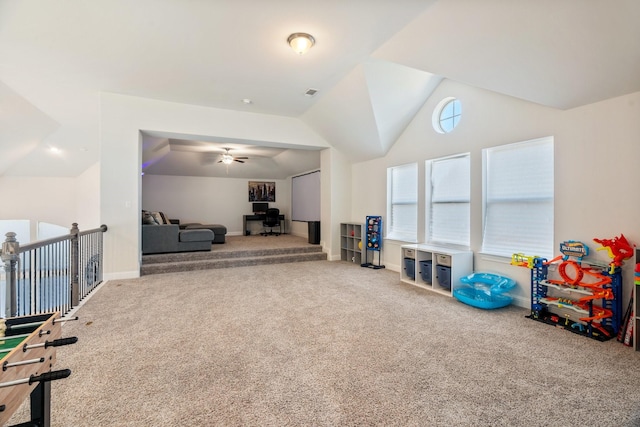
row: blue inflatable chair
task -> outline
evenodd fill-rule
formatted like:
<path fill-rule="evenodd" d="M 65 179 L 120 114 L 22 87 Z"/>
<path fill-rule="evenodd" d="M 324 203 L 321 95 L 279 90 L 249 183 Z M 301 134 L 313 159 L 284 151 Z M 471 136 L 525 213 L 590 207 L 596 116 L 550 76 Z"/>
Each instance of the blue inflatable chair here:
<path fill-rule="evenodd" d="M 516 286 L 516 282 L 510 278 L 491 273 L 474 273 L 460 279 L 466 285 L 454 290 L 453 295 L 455 298 L 464 303 L 482 309 L 494 309 L 503 307 L 511 304 L 513 298 L 505 294 Z"/>

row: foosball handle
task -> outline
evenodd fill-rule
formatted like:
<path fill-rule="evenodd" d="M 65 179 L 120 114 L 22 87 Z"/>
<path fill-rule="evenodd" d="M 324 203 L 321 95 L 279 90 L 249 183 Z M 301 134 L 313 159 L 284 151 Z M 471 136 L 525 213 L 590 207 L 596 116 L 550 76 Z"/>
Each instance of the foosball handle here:
<path fill-rule="evenodd" d="M 31 375 L 29 379 L 29 384 L 36 382 L 45 382 L 57 380 L 62 379 L 69 377 L 71 373 L 71 369 L 64 369 L 62 370 L 47 372 L 37 376 Z"/>
<path fill-rule="evenodd" d="M 66 338 L 56 339 L 52 341 L 47 341 L 46 340 L 44 348 L 51 347 L 55 347 L 67 345 L 74 344 L 78 341 L 78 337 L 70 337 Z"/>

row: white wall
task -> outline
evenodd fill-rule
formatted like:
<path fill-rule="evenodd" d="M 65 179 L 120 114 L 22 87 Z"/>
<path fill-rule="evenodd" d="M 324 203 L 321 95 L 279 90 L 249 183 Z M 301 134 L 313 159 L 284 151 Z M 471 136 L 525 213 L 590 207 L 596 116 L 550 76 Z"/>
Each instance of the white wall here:
<path fill-rule="evenodd" d="M 74 222 L 77 222 L 80 230 L 94 229 L 102 225 L 100 221 L 100 184 L 100 164 L 96 163 L 76 178 L 76 217 Z"/>
<path fill-rule="evenodd" d="M 153 211 L 162 211 L 170 218 L 179 219 L 182 223 L 197 222 L 205 224 L 221 224 L 226 227 L 228 235 L 244 235 L 242 216 L 252 213 L 252 203 L 248 201 L 248 179 L 151 175 L 142 176 L 142 209 Z M 291 230 L 290 213 L 291 187 L 290 180 L 277 180 L 256 178 L 251 181 L 270 181 L 276 183 L 276 202 L 270 202 L 268 206 L 279 208 L 281 213 L 285 215 L 287 231 Z M 260 232 L 263 228 L 261 222 L 249 222 L 248 226 L 253 234 Z"/>
<path fill-rule="evenodd" d="M 351 206 L 351 167 L 346 157 L 336 149 L 332 148 L 322 151 L 322 159 L 325 170 L 330 171 L 321 177 L 322 194 L 321 199 L 321 209 L 324 222 L 320 224 L 321 228 L 322 245 L 330 260 L 340 260 L 340 223 L 354 221 L 350 214 Z"/>
<path fill-rule="evenodd" d="M 605 251 L 595 251 L 598 247 L 592 238 L 611 238 L 622 233 L 632 242 L 640 243 L 640 228 L 637 219 L 640 208 L 640 198 L 636 197 L 638 179 L 636 175 L 640 154 L 640 92 L 567 111 L 557 110 L 446 80 L 437 89 L 386 156 L 382 158 L 353 165 L 352 182 L 352 217 L 358 219 L 377 214 L 386 215 L 386 167 L 417 161 L 420 173 L 419 202 L 419 241 L 424 241 L 424 160 L 465 152 L 471 152 L 472 201 L 471 248 L 475 253 L 474 266 L 476 271 L 490 271 L 504 274 L 518 280 L 519 288 L 513 292 L 521 306 L 529 306 L 529 270 L 511 266 L 506 261 L 480 255 L 482 232 L 482 166 L 481 153 L 483 148 L 538 138 L 551 135 L 555 137 L 555 248 L 564 240 L 580 240 L 590 246 L 595 257 L 608 263 Z M 463 116 L 458 127 L 449 135 L 438 134 L 432 129 L 431 116 L 437 103 L 447 95 L 461 99 Z M 399 246 L 404 243 L 385 240 L 382 259 L 387 267 L 399 271 L 401 256 Z M 623 270 L 625 299 L 630 295 L 633 281 L 632 264 L 630 260 Z"/>
<path fill-rule="evenodd" d="M 10 176 L 12 177 L 0 177 L 0 219 L 7 220 L 29 220 L 31 224 L 31 235 L 34 240 L 37 235 L 37 222 L 42 221 L 71 228 L 71 224 L 77 221 L 76 203 L 77 197 L 76 190 L 76 178 L 26 177 Z M 17 237 L 18 242 L 25 243 L 18 235 Z"/>
<path fill-rule="evenodd" d="M 0 177 L 0 202 L 0 220 L 26 220 L 30 221 L 31 240 L 37 240 L 37 232 L 38 222 L 54 224 L 70 230 L 73 223 L 78 223 L 81 230 L 86 230 L 100 227 L 99 180 L 99 164 L 97 163 L 75 178 L 63 177 L 22 177 L 18 176 Z M 17 236 L 18 242 L 27 243 L 29 239 L 21 239 Z"/>

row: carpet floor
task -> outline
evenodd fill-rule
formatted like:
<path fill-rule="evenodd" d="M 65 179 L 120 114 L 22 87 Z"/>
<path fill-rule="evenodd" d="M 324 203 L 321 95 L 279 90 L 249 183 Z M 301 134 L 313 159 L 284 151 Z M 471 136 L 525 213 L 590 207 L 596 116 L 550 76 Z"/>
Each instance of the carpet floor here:
<path fill-rule="evenodd" d="M 78 344 L 58 349 L 56 369 L 71 368 L 71 377 L 52 383 L 52 426 L 598 426 L 640 426 L 640 353 L 613 340 L 602 343 L 524 318 L 528 311 L 514 306 L 487 312 L 400 282 L 398 272 L 361 268 L 345 262 L 317 261 L 145 276 L 138 279 L 110 281 L 101 287 L 78 311 L 79 321 L 65 323 L 62 336 L 78 336 Z M 23 405 L 12 420 L 15 424 L 28 418 L 28 405 Z"/>

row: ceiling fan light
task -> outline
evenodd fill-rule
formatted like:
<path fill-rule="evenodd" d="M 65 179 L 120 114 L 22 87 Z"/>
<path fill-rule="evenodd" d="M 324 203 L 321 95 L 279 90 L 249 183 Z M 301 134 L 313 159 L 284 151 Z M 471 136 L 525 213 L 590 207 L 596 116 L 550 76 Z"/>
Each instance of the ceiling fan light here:
<path fill-rule="evenodd" d="M 315 39 L 310 34 L 304 33 L 293 33 L 288 37 L 287 41 L 290 46 L 297 54 L 302 55 L 308 51 L 315 43 Z"/>
<path fill-rule="evenodd" d="M 233 161 L 233 156 L 232 156 L 228 154 L 223 154 L 222 157 L 222 162 L 227 165 L 231 164 Z"/>

